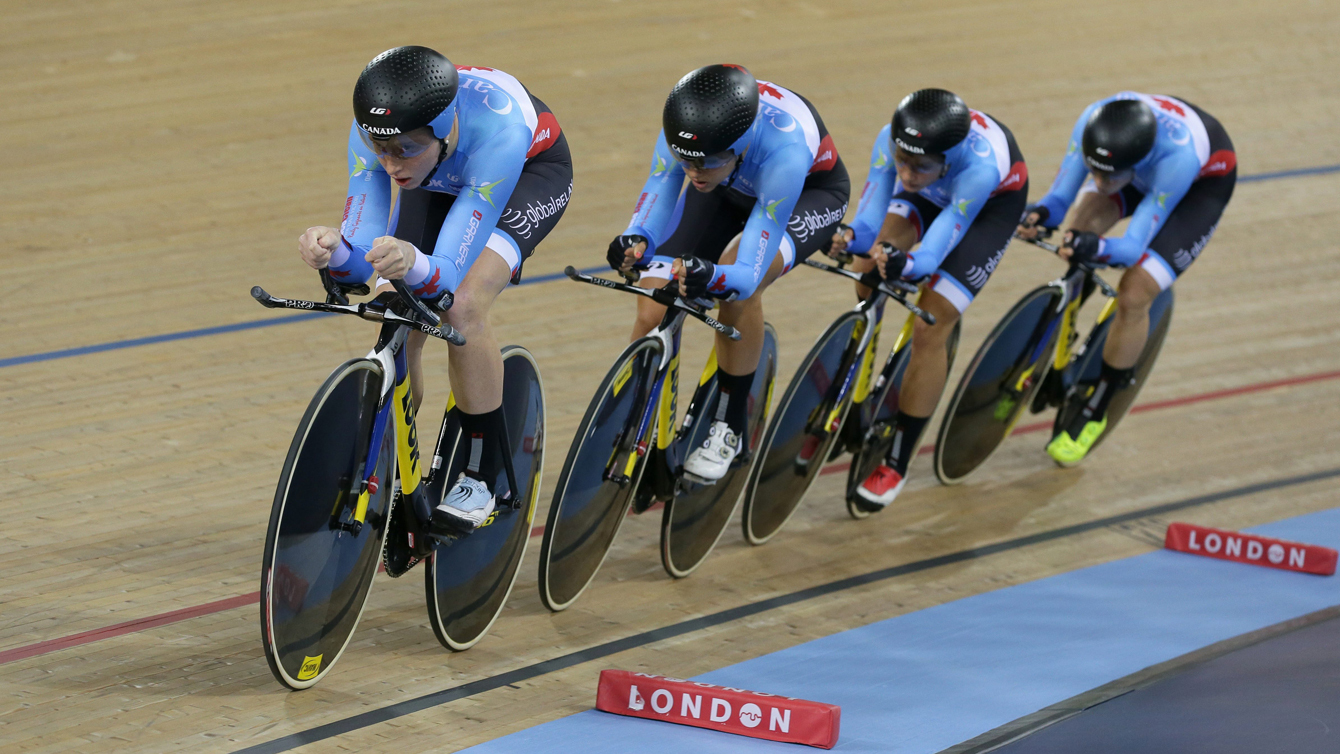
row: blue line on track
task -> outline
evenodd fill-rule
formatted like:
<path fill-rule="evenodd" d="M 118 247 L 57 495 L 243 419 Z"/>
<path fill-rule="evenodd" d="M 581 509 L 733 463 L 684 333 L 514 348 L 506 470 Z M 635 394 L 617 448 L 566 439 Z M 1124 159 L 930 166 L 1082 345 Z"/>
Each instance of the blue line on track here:
<path fill-rule="evenodd" d="M 327 315 L 317 313 L 285 316 L 147 337 L 0 359 L 0 368 L 78 356 L 173 341 L 306 321 Z M 1248 183 L 1340 172 L 1340 165 L 1330 165 L 1240 176 L 1237 182 Z M 564 278 L 564 274 L 559 272 L 522 279 L 520 285 L 538 284 Z M 606 268 L 602 266 L 580 270 L 586 274 L 594 274 Z"/>
<path fill-rule="evenodd" d="M 322 313 L 307 313 L 269 318 L 234 324 L 197 329 L 133 339 L 0 359 L 0 368 L 85 355 L 173 341 L 308 321 L 333 315 Z M 564 272 L 555 273 L 525 278 L 518 285 L 527 285 L 552 281 L 565 277 Z M 603 266 L 580 270 L 586 274 L 593 274 L 603 270 Z"/>
<path fill-rule="evenodd" d="M 1279 179 L 1340 172 L 1340 165 L 1332 165 L 1256 174 L 1239 177 L 1237 182 L 1244 183 L 1258 182 Z"/>

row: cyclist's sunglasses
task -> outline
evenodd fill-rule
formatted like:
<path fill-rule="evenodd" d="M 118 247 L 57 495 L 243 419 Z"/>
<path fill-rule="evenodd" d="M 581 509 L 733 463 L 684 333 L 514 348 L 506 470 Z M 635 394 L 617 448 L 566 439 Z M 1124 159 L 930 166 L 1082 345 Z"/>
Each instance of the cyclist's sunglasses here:
<path fill-rule="evenodd" d="M 411 132 L 398 134 L 387 138 L 377 138 L 360 128 L 359 132 L 363 142 L 378 158 L 389 157 L 396 159 L 411 159 L 420 155 L 428 149 L 437 139 L 430 129 L 417 129 Z"/>
<path fill-rule="evenodd" d="M 1092 169 L 1089 170 L 1090 174 L 1094 181 L 1096 187 L 1101 190 L 1116 187 L 1124 188 L 1133 178 L 1134 174 L 1133 168 L 1129 168 L 1124 170 L 1112 172 L 1100 171 Z"/>
<path fill-rule="evenodd" d="M 696 158 L 689 158 L 675 153 L 675 159 L 686 167 L 690 167 L 700 171 L 717 169 L 734 163 L 736 156 L 733 150 L 727 150 L 718 154 Z"/>
<path fill-rule="evenodd" d="M 926 155 L 914 155 L 906 152 L 900 148 L 894 150 L 894 160 L 897 165 L 905 167 L 918 174 L 927 175 L 941 172 L 946 167 L 943 155 L 932 156 Z"/>

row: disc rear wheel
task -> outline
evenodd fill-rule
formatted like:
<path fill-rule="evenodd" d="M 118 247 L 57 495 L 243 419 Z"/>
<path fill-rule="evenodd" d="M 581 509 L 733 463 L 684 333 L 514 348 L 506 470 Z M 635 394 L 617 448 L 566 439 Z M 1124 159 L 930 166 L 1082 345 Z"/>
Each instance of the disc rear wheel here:
<path fill-rule="evenodd" d="M 546 426 L 543 386 L 533 355 L 518 345 L 503 348 L 503 403 L 508 451 L 519 489 L 513 490 L 503 467 L 490 487 L 498 501 L 496 511 L 479 527 L 462 538 L 437 543 L 425 570 L 425 587 L 430 623 L 441 644 L 455 651 L 466 650 L 478 642 L 495 622 L 510 595 L 531 536 L 531 527 L 540 488 Z M 461 442 L 459 410 L 451 407 L 445 416 L 438 446 L 443 463 L 426 491 L 434 506 L 444 498 L 468 463 L 469 444 Z"/>
<path fill-rule="evenodd" d="M 665 507 L 662 519 L 661 542 L 662 563 L 667 573 L 677 578 L 688 576 L 704 561 L 728 526 L 748 477 L 750 464 L 766 424 L 768 405 L 776 375 L 778 349 L 775 329 L 765 322 L 763 349 L 748 400 L 748 430 L 741 453 L 723 478 L 709 486 L 681 480 L 675 496 Z M 696 423 L 681 441 L 679 454 L 681 459 L 706 440 L 719 396 L 716 373 L 695 394 L 694 405 L 699 407 Z"/>

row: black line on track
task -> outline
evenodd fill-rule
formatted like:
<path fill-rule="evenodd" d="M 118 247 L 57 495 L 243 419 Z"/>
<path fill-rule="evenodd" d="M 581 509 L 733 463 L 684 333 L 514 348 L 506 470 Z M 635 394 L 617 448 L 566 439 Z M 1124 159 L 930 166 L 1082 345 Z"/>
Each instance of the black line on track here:
<path fill-rule="evenodd" d="M 1332 478 L 1340 477 L 1340 468 L 1277 479 L 1149 507 L 1143 509 L 908 563 L 834 581 L 622 638 L 503 673 L 366 712 L 235 751 L 233 754 L 276 754 L 409 715 L 434 707 L 660 641 L 738 620 L 789 605 L 905 575 L 972 560 L 1063 538 L 1126 522 L 1173 512 L 1197 506 Z"/>

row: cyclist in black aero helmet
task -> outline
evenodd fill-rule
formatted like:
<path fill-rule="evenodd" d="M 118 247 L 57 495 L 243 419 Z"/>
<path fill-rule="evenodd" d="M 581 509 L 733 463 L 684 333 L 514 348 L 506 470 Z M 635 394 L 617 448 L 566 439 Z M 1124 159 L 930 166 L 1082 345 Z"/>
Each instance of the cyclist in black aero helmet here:
<path fill-rule="evenodd" d="M 428 47 L 392 48 L 373 59 L 359 77 L 353 94 L 354 116 L 348 141 L 349 182 L 342 227 L 311 227 L 299 238 L 299 254 L 313 269 L 329 268 L 336 280 L 353 285 L 378 275 L 378 290 L 390 290 L 388 280 L 403 279 L 418 297 L 440 301 L 453 294 L 445 318 L 467 338 L 466 346 L 450 346 L 449 374 L 464 433 L 474 445 L 467 471 L 435 510 L 416 499 L 415 520 L 398 520 L 407 506 L 399 506 L 387 537 L 387 571 L 399 576 L 426 553 L 427 537 L 417 537 L 418 550 L 410 551 L 408 530 L 471 530 L 487 519 L 497 503 L 488 487 L 499 474 L 503 367 L 499 348 L 487 317 L 496 295 L 520 276 L 522 263 L 559 221 L 571 193 L 572 168 L 567 143 L 551 111 L 512 76 L 490 68 L 458 66 Z M 426 336 L 413 332 L 407 346 L 416 404 L 422 399 L 421 349 Z M 392 214 L 392 182 L 401 190 Z"/>
<path fill-rule="evenodd" d="M 958 320 L 989 279 L 1003 255 L 1026 202 L 1027 167 L 1010 130 L 990 116 L 968 108 L 957 95 L 942 89 L 921 89 L 905 97 L 875 141 L 867 181 L 855 219 L 832 236 L 832 251 L 868 254 L 868 259 L 856 261 L 856 269 L 871 270 L 878 266 L 883 276 L 926 281 L 918 304 L 936 317 L 934 326 L 916 319 L 893 428 L 894 440 L 887 459 L 857 488 L 859 506 L 871 512 L 884 508 L 902 491 L 919 439 L 942 394 L 948 371 L 948 343 Z M 871 290 L 858 285 L 858 296 L 868 296 Z"/>
<path fill-rule="evenodd" d="M 721 299 L 720 320 L 742 331 L 738 343 L 718 335 L 716 345 L 721 393 L 716 418 L 704 447 L 693 450 L 684 463 L 686 473 L 707 481 L 719 480 L 742 453 L 747 420 L 747 402 L 764 343 L 763 291 L 782 274 L 823 246 L 844 214 L 851 189 L 846 171 L 816 109 L 800 95 L 770 82 L 756 80 L 745 68 L 735 65 L 710 65 L 688 73 L 672 88 L 662 112 L 662 125 L 647 177 L 627 228 L 609 246 L 608 261 L 615 270 L 641 270 L 641 286 L 662 287 L 674 278 L 684 296 Z M 644 336 L 660 322 L 665 307 L 640 297 L 632 338 Z"/>
<path fill-rule="evenodd" d="M 1193 263 L 1210 239 L 1233 192 L 1236 179 L 1236 155 L 1227 133 L 1215 118 L 1190 103 L 1169 96 L 1124 92 L 1089 105 L 1076 122 L 1063 163 L 1048 193 L 1038 203 L 1030 205 L 1017 232 L 1023 237 L 1035 237 L 1039 227 L 1056 228 L 1076 202 L 1061 252 L 1090 262 L 1128 268 L 1120 280 L 1117 307 L 1104 345 L 1101 377 L 1075 422 L 1054 436 L 1046 450 L 1061 466 L 1080 462 L 1107 428 L 1107 408 L 1114 394 L 1130 381 L 1149 334 L 1149 310 L 1156 297 Z M 1100 236 L 1124 217 L 1132 218 L 1124 236 L 1111 238 Z"/>

